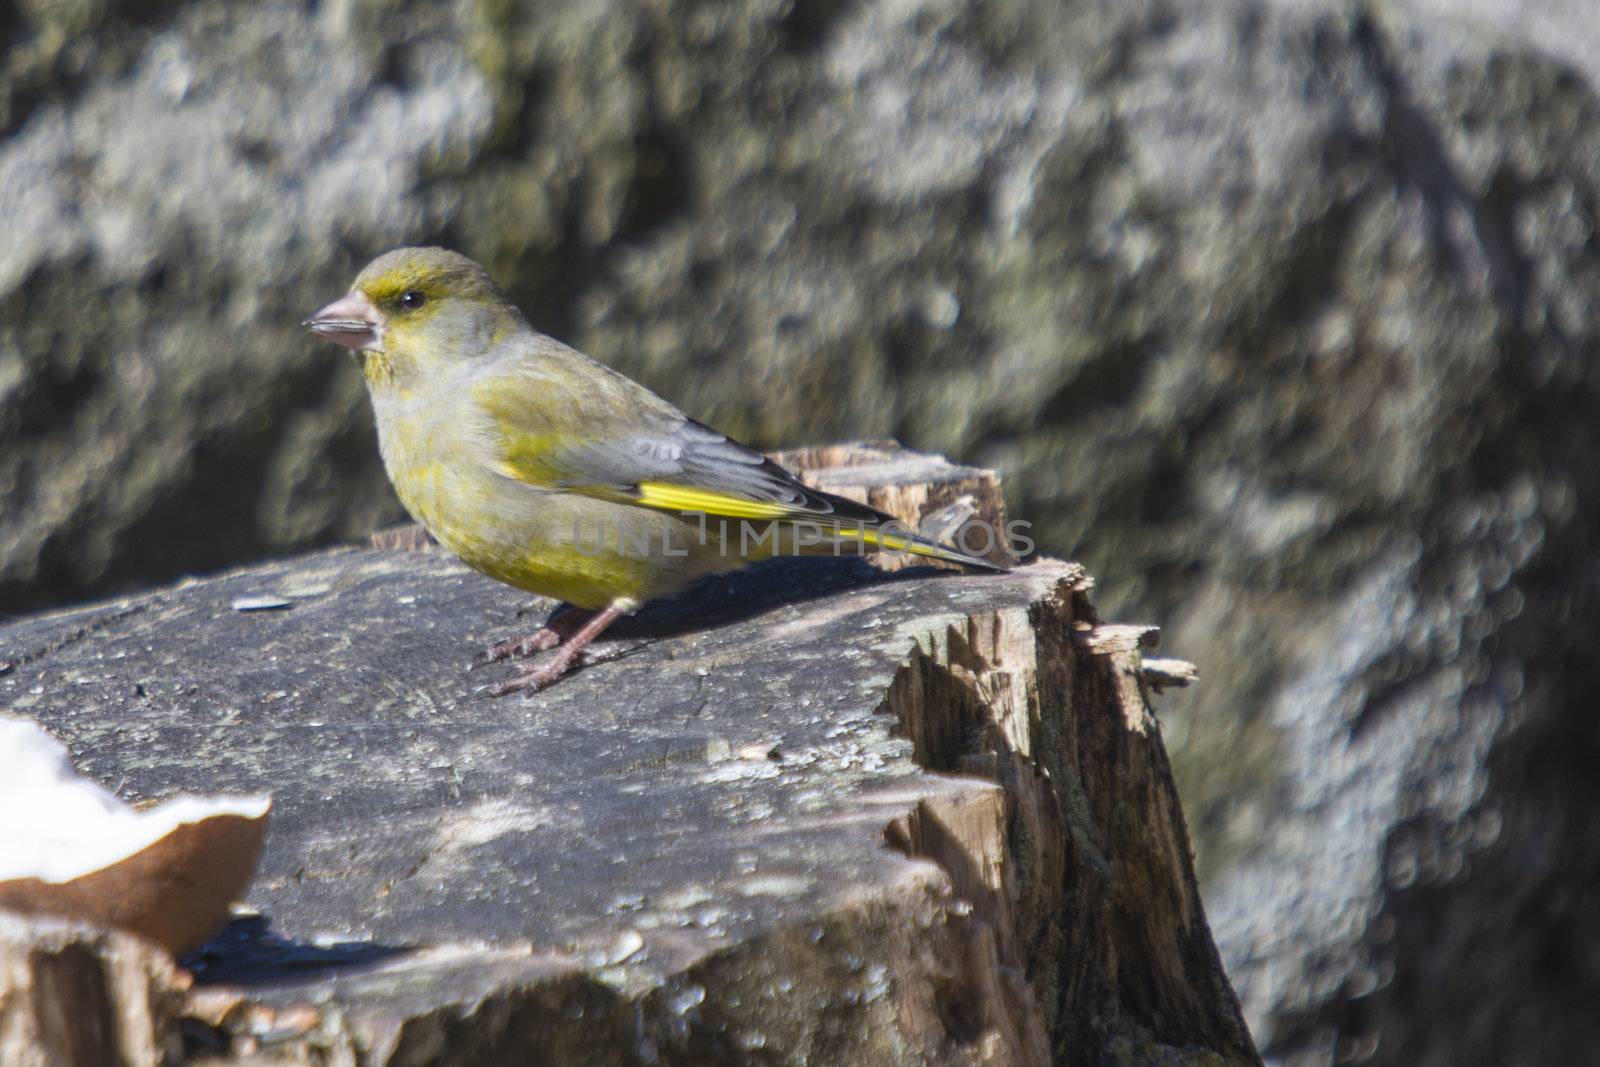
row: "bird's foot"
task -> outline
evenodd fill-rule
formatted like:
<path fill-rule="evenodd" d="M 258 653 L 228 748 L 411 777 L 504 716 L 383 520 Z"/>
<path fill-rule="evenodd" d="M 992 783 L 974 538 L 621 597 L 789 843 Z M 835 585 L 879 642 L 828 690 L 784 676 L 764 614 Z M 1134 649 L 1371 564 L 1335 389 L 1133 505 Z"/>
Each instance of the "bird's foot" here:
<path fill-rule="evenodd" d="M 489 688 L 490 696 L 502 696 L 521 691 L 537 692 L 579 669 L 619 659 L 650 644 L 646 642 L 616 642 L 609 646 L 592 646 L 579 650 L 568 660 L 558 656 L 541 664 L 520 666 L 510 678 Z"/>
<path fill-rule="evenodd" d="M 555 647 L 561 642 L 561 635 L 549 625 L 533 633 L 499 642 L 488 647 L 479 657 L 482 662 L 491 663 L 513 658 L 524 658 Z"/>
<path fill-rule="evenodd" d="M 568 610 L 550 621 L 533 633 L 499 642 L 488 647 L 480 656 L 480 662 L 491 663 L 514 658 L 525 658 L 556 647 L 573 634 L 591 617 L 592 613 L 579 610 Z"/>
<path fill-rule="evenodd" d="M 490 695 L 498 697 L 521 691 L 536 692 L 548 687 L 571 671 L 594 639 L 623 612 L 620 606 L 614 605 L 595 613 L 582 613 L 581 625 L 568 630 L 570 636 L 562 635 L 563 642 L 553 655 L 541 664 L 520 666 L 512 676 L 489 689 Z M 558 625 L 568 619 L 565 615 L 551 622 Z M 537 632 L 529 638 L 540 637 Z"/>
<path fill-rule="evenodd" d="M 521 666 L 508 678 L 490 687 L 489 694 L 496 697 L 504 696 L 517 692 L 537 692 L 553 684 L 571 671 L 576 664 L 576 657 L 569 658 L 558 656 L 542 664 Z"/>

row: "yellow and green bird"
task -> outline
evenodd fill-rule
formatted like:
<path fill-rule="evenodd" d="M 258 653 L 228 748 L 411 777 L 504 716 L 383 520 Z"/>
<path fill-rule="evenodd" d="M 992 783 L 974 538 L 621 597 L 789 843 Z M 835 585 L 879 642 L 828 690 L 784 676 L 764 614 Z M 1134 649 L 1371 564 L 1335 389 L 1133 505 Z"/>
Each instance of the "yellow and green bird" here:
<path fill-rule="evenodd" d="M 544 688 L 572 668 L 585 647 L 619 616 L 706 574 L 786 551 L 834 552 L 841 543 L 891 549 L 993 570 L 995 564 L 895 528 L 887 513 L 809 487 L 763 455 L 694 420 L 634 381 L 534 329 L 478 263 L 443 248 L 401 248 L 382 255 L 361 271 L 349 293 L 320 310 L 304 324 L 310 331 L 357 352 L 374 408 L 383 463 L 403 505 L 438 541 L 470 566 L 518 589 L 563 600 L 579 610 L 558 614 L 537 633 L 489 649 L 492 660 L 560 648 L 538 666 L 523 666 L 494 692 Z"/>

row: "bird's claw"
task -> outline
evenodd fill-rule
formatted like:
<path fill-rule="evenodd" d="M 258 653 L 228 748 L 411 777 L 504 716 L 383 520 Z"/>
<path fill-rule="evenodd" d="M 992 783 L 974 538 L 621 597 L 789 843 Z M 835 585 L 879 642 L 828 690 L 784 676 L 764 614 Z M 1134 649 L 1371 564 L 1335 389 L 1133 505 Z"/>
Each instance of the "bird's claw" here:
<path fill-rule="evenodd" d="M 557 647 L 581 630 L 584 624 L 592 618 L 593 613 L 580 610 L 568 610 L 557 614 L 537 631 L 488 646 L 476 659 L 479 665 L 497 662 L 515 658 L 525 658 Z"/>
<path fill-rule="evenodd" d="M 525 666 L 520 668 L 510 677 L 490 687 L 489 694 L 494 697 L 504 696 L 517 692 L 538 692 L 550 686 L 571 671 L 575 664 L 572 660 L 557 659 L 537 666 Z"/>
<path fill-rule="evenodd" d="M 533 633 L 499 642 L 489 646 L 479 655 L 478 661 L 483 664 L 498 662 L 514 658 L 525 658 L 555 647 L 562 641 L 562 635 L 549 625 Z"/>
<path fill-rule="evenodd" d="M 590 646 L 568 658 L 558 655 L 541 664 L 521 666 L 507 679 L 490 687 L 488 691 L 491 696 L 502 696 L 517 692 L 539 692 L 577 670 L 618 659 L 646 646 L 649 642 L 617 642 L 598 647 Z"/>

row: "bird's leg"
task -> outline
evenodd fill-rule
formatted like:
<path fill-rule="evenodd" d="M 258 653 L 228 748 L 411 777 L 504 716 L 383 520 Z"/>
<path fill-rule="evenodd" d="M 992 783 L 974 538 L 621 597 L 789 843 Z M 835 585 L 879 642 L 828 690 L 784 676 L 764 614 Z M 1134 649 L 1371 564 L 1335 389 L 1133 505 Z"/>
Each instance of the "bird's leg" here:
<path fill-rule="evenodd" d="M 541 664 L 520 667 L 516 673 L 490 690 L 492 696 L 500 696 L 522 690 L 538 691 L 558 680 L 570 671 L 585 648 L 625 611 L 625 606 L 615 604 L 591 615 L 579 630 L 564 642 L 553 656 Z"/>
<path fill-rule="evenodd" d="M 483 654 L 482 662 L 496 662 L 511 658 L 524 658 L 556 647 L 571 636 L 583 624 L 592 617 L 593 613 L 578 608 L 571 608 L 547 620 L 542 628 L 532 633 L 500 642 L 488 647 Z"/>

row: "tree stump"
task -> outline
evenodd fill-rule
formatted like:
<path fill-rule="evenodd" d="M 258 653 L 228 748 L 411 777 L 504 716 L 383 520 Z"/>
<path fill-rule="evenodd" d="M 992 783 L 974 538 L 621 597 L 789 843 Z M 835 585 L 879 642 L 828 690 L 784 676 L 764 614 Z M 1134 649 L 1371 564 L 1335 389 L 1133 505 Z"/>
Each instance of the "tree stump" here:
<path fill-rule="evenodd" d="M 1200 908 L 1182 814 L 1147 695 L 1152 684 L 1186 684 L 1193 668 L 1167 659 L 1146 678 L 1141 658 L 1155 631 L 1099 624 L 1081 567 L 1042 559 L 1002 575 L 878 569 L 857 558 L 779 559 L 708 581 L 615 626 L 603 661 L 530 698 L 486 696 L 506 666 L 468 667 L 481 647 L 531 626 L 550 607 L 479 576 L 441 551 L 336 549 L 0 627 L 0 708 L 40 721 L 70 745 L 80 769 L 131 798 L 270 790 L 276 813 L 248 914 L 185 963 L 196 981 L 174 1010 L 148 1010 L 151 1039 L 120 1056 L 129 1065 L 160 1062 L 161 1043 L 181 1028 L 191 1055 L 209 1062 L 380 1064 L 1206 1064 L 1259 1062 Z M 1003 528 L 1004 508 L 995 476 L 872 445 L 873 462 L 901 472 L 880 485 L 850 447 L 787 454 L 834 462 L 807 475 L 828 488 L 849 484 L 913 526 L 957 503 Z M 118 996 L 53 1008 L 98 1033 L 139 1006 Z M 0 1034 L 21 1000 L 0 939 Z"/>
<path fill-rule="evenodd" d="M 159 948 L 131 936 L 52 919 L 25 919 L 0 910 L 0 1063 L 8 1067 L 81 1067 L 117 1064 L 139 1067 L 176 1062 L 183 1049 L 178 1021 L 183 1007 L 182 988 L 186 985 L 169 956 Z"/>

